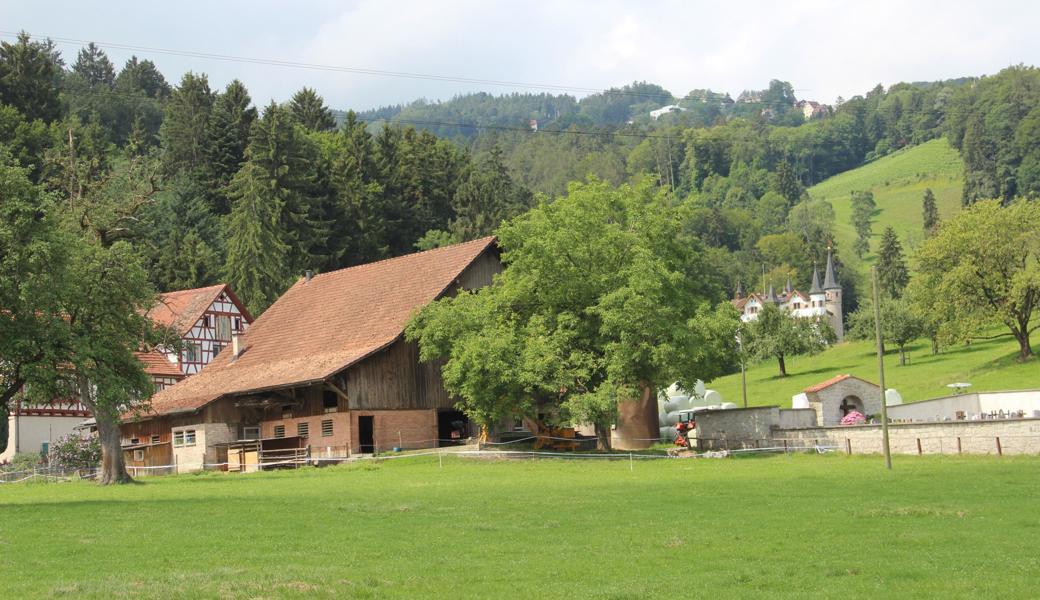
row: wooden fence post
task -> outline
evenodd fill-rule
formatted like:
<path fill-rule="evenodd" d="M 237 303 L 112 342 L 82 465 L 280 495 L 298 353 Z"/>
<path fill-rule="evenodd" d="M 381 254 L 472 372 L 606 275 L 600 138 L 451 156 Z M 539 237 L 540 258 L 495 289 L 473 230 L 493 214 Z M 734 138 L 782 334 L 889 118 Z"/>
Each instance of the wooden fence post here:
<path fill-rule="evenodd" d="M 847 455 L 851 455 L 851 443 L 850 438 L 846 437 L 845 439 L 846 451 Z"/>
<path fill-rule="evenodd" d="M 995 438 L 996 440 L 996 448 L 997 446 L 998 455 L 1002 456 L 1002 449 L 1001 442 L 999 436 Z"/>
<path fill-rule="evenodd" d="M 957 450 L 958 454 L 962 454 L 962 448 L 961 437 L 957 436 Z"/>
<path fill-rule="evenodd" d="M 918 436 L 916 439 L 917 448 L 919 456 L 920 455 L 922 455 L 922 447 L 921 440 Z"/>

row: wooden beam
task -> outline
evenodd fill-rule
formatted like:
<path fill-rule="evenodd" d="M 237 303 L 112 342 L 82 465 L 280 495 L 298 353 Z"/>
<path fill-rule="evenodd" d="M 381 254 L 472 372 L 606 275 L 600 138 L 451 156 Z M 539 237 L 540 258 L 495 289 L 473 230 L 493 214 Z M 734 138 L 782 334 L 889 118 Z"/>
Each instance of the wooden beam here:
<path fill-rule="evenodd" d="M 324 382 L 324 388 L 334 392 L 343 400 L 347 408 L 349 408 L 349 399 L 345 391 L 344 391 L 329 381 Z"/>

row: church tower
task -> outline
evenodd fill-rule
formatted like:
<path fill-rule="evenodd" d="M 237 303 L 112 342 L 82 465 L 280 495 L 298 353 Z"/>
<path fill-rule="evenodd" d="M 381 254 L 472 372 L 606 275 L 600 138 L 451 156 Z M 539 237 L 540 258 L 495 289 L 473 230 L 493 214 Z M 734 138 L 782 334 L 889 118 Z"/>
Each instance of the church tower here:
<path fill-rule="evenodd" d="M 831 324 L 839 341 L 844 338 L 844 331 L 842 305 L 842 289 L 836 278 L 832 252 L 828 247 L 828 253 L 824 280 L 822 288 L 825 298 L 825 307 L 831 314 Z"/>

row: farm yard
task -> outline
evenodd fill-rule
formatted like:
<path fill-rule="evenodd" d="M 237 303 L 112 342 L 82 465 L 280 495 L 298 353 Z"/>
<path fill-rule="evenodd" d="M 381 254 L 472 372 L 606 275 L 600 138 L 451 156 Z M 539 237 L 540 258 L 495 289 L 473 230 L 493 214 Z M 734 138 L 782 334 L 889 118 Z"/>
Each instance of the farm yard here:
<path fill-rule="evenodd" d="M 144 478 L 139 485 L 102 487 L 87 483 L 4 485 L 0 490 L 0 597 L 210 598 L 241 597 L 415 598 L 421 597 L 507 598 L 784 597 L 1035 597 L 1040 563 L 1040 520 L 1034 506 L 1040 490 L 1040 460 L 1032 457 L 896 457 L 894 472 L 885 472 L 880 458 L 833 455 L 785 455 L 714 460 L 560 460 L 510 461 L 428 457 L 245 475 L 207 474 Z"/>

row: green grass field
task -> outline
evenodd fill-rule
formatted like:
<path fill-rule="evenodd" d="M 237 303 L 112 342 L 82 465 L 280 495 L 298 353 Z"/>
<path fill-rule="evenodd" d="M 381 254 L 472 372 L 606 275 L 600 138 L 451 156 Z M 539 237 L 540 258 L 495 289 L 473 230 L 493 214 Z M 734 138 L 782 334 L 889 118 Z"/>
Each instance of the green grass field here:
<path fill-rule="evenodd" d="M 959 154 L 942 138 L 902 150 L 852 170 L 834 176 L 810 188 L 809 193 L 814 198 L 829 200 L 834 207 L 836 219 L 836 236 L 843 260 L 859 268 L 851 251 L 856 232 L 851 224 L 851 191 L 872 191 L 879 208 L 873 226 L 872 252 L 876 251 L 881 234 L 887 226 L 892 226 L 905 246 L 913 246 L 923 238 L 922 214 L 922 200 L 925 188 L 931 188 L 936 198 L 941 217 L 946 220 L 960 210 L 963 179 L 963 164 Z"/>
<path fill-rule="evenodd" d="M 0 598 L 417 598 L 920 597 L 1036 597 L 1040 562 L 1040 519 L 1035 507 L 1040 488 L 1040 458 L 896 457 L 894 471 L 886 473 L 878 457 L 783 455 L 763 458 L 635 461 L 572 460 L 504 461 L 449 457 L 441 467 L 430 457 L 316 469 L 247 475 L 214 474 L 152 478 L 139 485 L 103 489 L 88 483 L 9 485 L 0 490 Z"/>
<path fill-rule="evenodd" d="M 1007 337 L 944 348 L 940 355 L 931 355 L 929 341 L 919 340 L 909 347 L 909 365 L 898 366 L 898 353 L 890 345 L 886 354 L 886 387 L 897 389 L 907 403 L 952 394 L 945 385 L 956 382 L 968 382 L 974 384 L 970 391 L 990 391 L 1040 388 L 1040 362 L 1033 360 L 1023 363 L 1016 361 L 1018 346 L 1013 338 Z M 839 374 L 848 373 L 875 382 L 879 381 L 874 341 L 859 341 L 836 344 L 819 355 L 786 357 L 788 377 L 780 379 L 776 360 L 764 360 L 751 366 L 747 372 L 749 405 L 791 405 L 791 396 L 810 386 Z M 726 402 L 742 403 L 740 372 L 711 381 L 706 387 L 720 392 Z"/>

